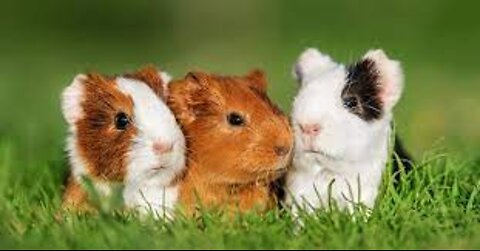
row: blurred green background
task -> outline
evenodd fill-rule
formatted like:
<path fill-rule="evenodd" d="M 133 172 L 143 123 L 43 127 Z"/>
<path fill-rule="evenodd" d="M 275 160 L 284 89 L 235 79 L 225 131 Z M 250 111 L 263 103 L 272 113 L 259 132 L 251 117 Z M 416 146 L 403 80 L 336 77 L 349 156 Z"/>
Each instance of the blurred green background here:
<path fill-rule="evenodd" d="M 206 1 L 187 0 L 167 1 L 140 0 L 132 1 L 102 1 L 94 0 L 60 1 L 45 0 L 41 1 L 3 1 L 0 14 L 0 137 L 13 141 L 20 150 L 19 156 L 32 164 L 40 160 L 58 159 L 62 149 L 66 127 L 60 112 L 59 95 L 77 73 L 94 70 L 106 73 L 117 73 L 133 70 L 147 63 L 153 63 L 170 72 L 176 77 L 182 77 L 188 70 L 197 69 L 226 74 L 243 74 L 253 68 L 262 68 L 267 72 L 270 83 L 269 90 L 272 97 L 285 111 L 289 111 L 295 88 L 290 72 L 292 64 L 305 47 L 315 46 L 342 62 L 351 62 L 371 48 L 383 48 L 389 55 L 402 61 L 406 76 L 406 87 L 403 98 L 396 109 L 398 128 L 408 147 L 417 157 L 432 149 L 445 148 L 454 153 L 468 154 L 480 151 L 480 74 L 478 68 L 480 37 L 480 2 L 439 0 L 409 1 L 280 1 L 276 0 Z"/>

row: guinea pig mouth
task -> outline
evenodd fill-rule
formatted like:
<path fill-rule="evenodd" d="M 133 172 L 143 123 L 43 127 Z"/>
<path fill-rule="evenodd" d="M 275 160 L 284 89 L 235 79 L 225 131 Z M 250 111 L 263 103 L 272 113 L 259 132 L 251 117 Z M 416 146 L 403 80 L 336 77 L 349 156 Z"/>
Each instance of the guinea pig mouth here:
<path fill-rule="evenodd" d="M 281 168 L 270 169 L 268 170 L 259 171 L 255 174 L 261 179 L 276 179 L 276 178 L 281 176 L 287 172 L 287 167 L 279 167 Z"/>
<path fill-rule="evenodd" d="M 166 169 L 166 167 L 164 166 L 160 166 L 152 168 L 153 171 L 160 171 Z"/>

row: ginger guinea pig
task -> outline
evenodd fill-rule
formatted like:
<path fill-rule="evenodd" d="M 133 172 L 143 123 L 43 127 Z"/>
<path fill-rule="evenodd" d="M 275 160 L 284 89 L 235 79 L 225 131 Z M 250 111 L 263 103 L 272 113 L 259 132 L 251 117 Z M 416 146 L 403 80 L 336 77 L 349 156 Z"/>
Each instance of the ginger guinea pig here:
<path fill-rule="evenodd" d="M 176 179 L 185 169 L 185 139 L 173 114 L 164 102 L 167 89 L 168 76 L 152 67 L 148 67 L 133 74 L 115 77 L 108 77 L 97 74 L 77 75 L 71 84 L 62 93 L 62 111 L 69 128 L 67 147 L 71 172 L 64 194 L 64 208 L 88 208 L 88 195 L 82 185 L 82 176 L 88 177 L 93 183 L 98 193 L 104 195 L 109 193 L 109 182 L 119 182 L 124 185 L 123 196 L 126 207 L 138 210 L 142 213 L 153 212 L 157 216 L 170 215 L 178 194 L 178 186 Z"/>
<path fill-rule="evenodd" d="M 190 72 L 184 79 L 170 82 L 169 104 L 182 127 L 187 143 L 187 170 L 180 189 L 180 203 L 189 214 L 194 213 L 197 205 L 210 209 L 219 209 L 228 212 L 265 211 L 275 206 L 276 198 L 271 189 L 272 182 L 279 178 L 287 169 L 293 146 L 293 134 L 287 117 L 271 102 L 266 93 L 267 83 L 262 72 L 254 71 L 246 76 L 223 76 L 201 72 Z"/>
<path fill-rule="evenodd" d="M 299 58 L 295 66 L 295 72 L 300 88 L 293 104 L 292 121 L 295 133 L 295 148 L 292 168 L 287 175 L 287 204 L 299 206 L 308 211 L 321 207 L 328 207 L 330 202 L 336 203 L 339 207 L 351 210 L 359 204 L 373 208 L 381 181 L 382 174 L 386 167 L 392 130 L 393 108 L 400 99 L 404 85 L 402 68 L 399 62 L 391 59 L 381 50 L 373 50 L 368 52 L 357 62 L 347 67 L 335 62 L 328 56 L 321 53 L 315 49 L 308 49 Z M 397 153 L 406 156 L 399 143 L 395 141 Z"/>

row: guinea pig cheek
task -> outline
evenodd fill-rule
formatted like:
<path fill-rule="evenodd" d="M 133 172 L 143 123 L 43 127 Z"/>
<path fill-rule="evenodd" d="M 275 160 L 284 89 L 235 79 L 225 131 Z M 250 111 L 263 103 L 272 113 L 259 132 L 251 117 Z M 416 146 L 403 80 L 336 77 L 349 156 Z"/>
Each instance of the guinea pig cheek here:
<path fill-rule="evenodd" d="M 283 172 L 286 171 L 287 164 L 290 159 L 293 146 L 293 135 L 288 125 L 288 122 L 280 121 L 266 130 L 272 132 L 269 134 L 263 140 L 257 144 L 258 150 L 254 148 L 254 153 L 259 160 L 259 164 L 258 166 L 262 168 L 260 172 L 266 176 L 262 178 L 270 179 L 275 178 Z M 264 149 L 260 149 L 261 146 Z"/>
<path fill-rule="evenodd" d="M 330 139 L 329 139 L 331 147 L 332 154 L 340 158 L 347 158 L 358 149 L 364 148 L 365 147 L 364 143 L 366 138 L 366 134 L 369 130 L 367 122 L 360 118 L 358 116 L 347 111 L 344 111 L 343 114 L 342 119 L 338 120 L 332 127 L 332 134 Z"/>

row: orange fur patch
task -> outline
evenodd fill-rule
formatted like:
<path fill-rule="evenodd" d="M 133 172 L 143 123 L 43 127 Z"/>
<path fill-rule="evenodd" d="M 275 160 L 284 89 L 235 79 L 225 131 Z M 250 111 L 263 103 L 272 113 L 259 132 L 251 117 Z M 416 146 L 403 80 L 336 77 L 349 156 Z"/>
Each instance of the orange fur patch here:
<path fill-rule="evenodd" d="M 67 210 L 86 211 L 90 211 L 93 209 L 89 206 L 88 195 L 86 192 L 81 186 L 74 178 L 74 177 L 70 175 L 67 181 L 65 189 L 63 195 L 63 200 L 62 207 Z"/>
<path fill-rule="evenodd" d="M 120 111 L 126 114 L 131 118 L 133 115 L 133 100 L 117 89 L 114 79 L 109 79 L 97 74 L 89 74 L 87 79 L 84 84 L 85 96 L 85 100 L 81 105 L 84 112 L 85 116 L 76 123 L 77 131 L 77 139 L 79 152 L 82 158 L 87 163 L 89 174 L 93 177 L 108 181 L 122 181 L 125 175 L 126 159 L 131 143 L 131 141 L 136 132 L 135 127 L 129 127 L 125 130 L 121 131 L 115 128 L 115 117 Z"/>

